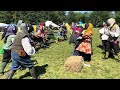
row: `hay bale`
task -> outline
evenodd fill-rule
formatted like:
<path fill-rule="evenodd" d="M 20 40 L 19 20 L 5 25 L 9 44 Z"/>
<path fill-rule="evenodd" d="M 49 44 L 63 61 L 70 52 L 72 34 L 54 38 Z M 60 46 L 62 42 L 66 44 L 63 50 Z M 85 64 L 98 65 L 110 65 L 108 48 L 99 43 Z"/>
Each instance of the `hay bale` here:
<path fill-rule="evenodd" d="M 64 66 L 64 67 L 66 71 L 77 72 L 81 72 L 82 69 L 84 65 L 84 60 L 82 56 L 70 56 L 70 57 L 66 59 Z"/>

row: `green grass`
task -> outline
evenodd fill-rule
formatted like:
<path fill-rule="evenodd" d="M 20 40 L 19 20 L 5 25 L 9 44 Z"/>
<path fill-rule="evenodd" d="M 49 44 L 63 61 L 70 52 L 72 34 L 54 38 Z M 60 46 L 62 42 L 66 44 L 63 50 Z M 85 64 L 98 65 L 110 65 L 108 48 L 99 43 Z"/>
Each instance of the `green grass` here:
<path fill-rule="evenodd" d="M 64 69 L 64 65 L 65 59 L 71 55 L 73 51 L 73 46 L 72 44 L 68 44 L 68 41 L 60 42 L 56 44 L 55 43 L 50 45 L 50 48 L 45 49 L 47 50 L 40 49 L 36 54 L 32 56 L 32 60 L 37 60 L 38 62 L 38 64 L 34 66 L 38 68 L 37 69 L 37 74 L 40 74 L 40 78 L 43 79 L 119 79 L 120 77 L 120 63 L 113 59 L 102 60 L 103 54 L 102 55 L 102 50 L 96 46 L 100 45 L 101 41 L 99 37 L 99 34 L 97 29 L 92 29 L 94 30 L 93 41 L 93 56 L 92 54 L 93 65 L 90 67 L 84 67 L 81 72 L 78 73 L 74 72 L 66 72 Z M 24 79 L 30 79 L 32 78 L 25 73 L 27 73 L 30 71 L 27 69 L 24 70 L 18 70 L 13 77 L 13 79 L 18 79 L 23 76 L 27 76 L 25 77 L 22 78 Z M 0 76 L 0 79 L 5 79 L 7 74 L 7 72 L 4 74 L 6 75 Z M 8 71 L 10 67 L 11 63 L 9 63 L 6 68 L 5 71 Z M 0 60 L 2 59 L 2 55 L 0 55 Z M 45 67 L 46 63 L 49 66 Z M 2 42 L 2 41 L 0 42 L 1 44 Z M 38 65 L 40 67 L 37 67 Z M 0 66 L 1 68 L 1 63 Z"/>

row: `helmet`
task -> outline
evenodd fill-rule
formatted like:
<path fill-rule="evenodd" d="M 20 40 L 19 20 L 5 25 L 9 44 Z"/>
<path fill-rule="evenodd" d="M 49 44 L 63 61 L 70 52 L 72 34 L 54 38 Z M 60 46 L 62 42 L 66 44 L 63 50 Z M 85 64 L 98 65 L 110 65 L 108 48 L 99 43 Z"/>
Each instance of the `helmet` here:
<path fill-rule="evenodd" d="M 26 23 L 22 23 L 20 26 L 20 28 L 22 31 L 26 31 L 27 30 L 28 32 L 28 25 Z"/>
<path fill-rule="evenodd" d="M 8 36 L 14 34 L 16 34 L 18 30 L 18 28 L 15 24 L 11 24 L 7 27 L 6 36 Z"/>

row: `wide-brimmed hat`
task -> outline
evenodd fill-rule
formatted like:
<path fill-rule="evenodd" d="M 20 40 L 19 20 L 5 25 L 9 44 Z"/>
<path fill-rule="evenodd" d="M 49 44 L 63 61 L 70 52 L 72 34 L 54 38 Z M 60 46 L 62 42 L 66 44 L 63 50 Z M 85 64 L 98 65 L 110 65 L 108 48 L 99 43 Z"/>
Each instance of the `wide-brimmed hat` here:
<path fill-rule="evenodd" d="M 117 21 L 113 18 L 109 18 L 107 21 L 107 24 L 111 26 L 112 25 Z"/>

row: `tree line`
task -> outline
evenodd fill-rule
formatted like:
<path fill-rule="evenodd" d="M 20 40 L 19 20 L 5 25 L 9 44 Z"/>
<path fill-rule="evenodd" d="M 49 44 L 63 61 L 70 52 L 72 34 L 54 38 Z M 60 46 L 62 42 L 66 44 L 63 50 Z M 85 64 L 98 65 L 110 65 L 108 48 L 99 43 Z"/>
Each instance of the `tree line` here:
<path fill-rule="evenodd" d="M 57 24 L 62 23 L 63 21 L 68 23 L 71 24 L 72 22 L 76 22 L 77 24 L 77 22 L 82 21 L 83 23 L 87 22 L 91 22 L 94 26 L 95 27 L 99 27 L 102 23 L 107 21 L 107 19 L 112 17 L 115 18 L 119 26 L 120 24 L 120 11 L 94 11 L 82 13 L 78 13 L 77 11 L 77 13 L 73 11 L 69 11 L 67 14 L 66 11 L 0 11 L 0 22 L 5 23 L 13 23 L 17 24 L 18 20 L 22 20 L 36 25 L 36 24 L 40 24 L 40 22 L 44 22 L 48 20 L 52 21 Z"/>

